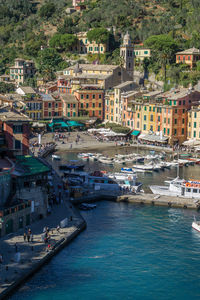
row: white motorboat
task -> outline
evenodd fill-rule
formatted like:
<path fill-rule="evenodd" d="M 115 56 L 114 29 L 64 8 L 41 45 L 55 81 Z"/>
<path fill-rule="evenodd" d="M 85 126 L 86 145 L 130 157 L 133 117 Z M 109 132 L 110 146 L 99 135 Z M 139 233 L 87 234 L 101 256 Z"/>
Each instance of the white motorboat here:
<path fill-rule="evenodd" d="M 52 154 L 52 160 L 61 160 L 61 157 L 57 155 Z"/>
<path fill-rule="evenodd" d="M 99 162 L 104 164 L 113 165 L 114 164 L 114 160 L 113 159 L 102 156 L 102 158 L 101 156 L 98 160 Z"/>
<path fill-rule="evenodd" d="M 153 171 L 154 169 L 154 167 L 149 165 L 146 165 L 134 164 L 132 167 L 137 170 L 138 168 L 138 170 L 149 171 Z"/>
<path fill-rule="evenodd" d="M 114 162 L 118 164 L 126 164 L 125 160 L 121 159 L 115 159 Z"/>
<path fill-rule="evenodd" d="M 192 228 L 200 232 L 200 221 L 196 221 L 196 219 L 194 216 L 194 221 L 192 223 Z"/>
<path fill-rule="evenodd" d="M 136 171 L 131 168 L 121 168 L 121 173 L 130 174 L 134 175 L 136 172 Z"/>
<path fill-rule="evenodd" d="M 159 186 L 155 185 L 149 186 L 153 194 L 171 196 L 177 196 L 181 197 L 190 198 L 200 199 L 200 181 L 190 180 L 187 181 L 178 177 L 174 179 L 165 183 L 167 183 L 170 185 L 166 186 Z"/>

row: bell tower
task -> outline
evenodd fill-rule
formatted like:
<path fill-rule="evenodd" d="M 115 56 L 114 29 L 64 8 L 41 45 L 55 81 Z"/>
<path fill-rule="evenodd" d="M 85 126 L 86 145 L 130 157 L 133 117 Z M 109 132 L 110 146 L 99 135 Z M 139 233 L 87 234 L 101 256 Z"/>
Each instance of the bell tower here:
<path fill-rule="evenodd" d="M 134 74 L 134 46 L 131 40 L 129 33 L 127 32 L 124 36 L 123 41 L 123 43 L 120 47 L 120 56 L 122 57 L 124 64 L 125 65 L 123 65 L 127 72 L 133 80 Z"/>

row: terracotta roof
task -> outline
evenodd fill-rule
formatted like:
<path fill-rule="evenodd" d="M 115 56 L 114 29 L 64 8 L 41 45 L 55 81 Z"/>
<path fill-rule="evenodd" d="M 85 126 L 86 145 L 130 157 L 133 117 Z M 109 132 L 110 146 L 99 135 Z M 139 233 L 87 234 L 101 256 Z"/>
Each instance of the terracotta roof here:
<path fill-rule="evenodd" d="M 189 48 L 191 49 L 187 49 L 183 51 L 175 53 L 177 54 L 175 55 L 184 54 L 200 54 L 200 50 L 196 48 Z"/>
<path fill-rule="evenodd" d="M 79 68 L 86 71 L 111 71 L 117 68 L 119 67 L 116 65 L 103 65 L 87 64 L 79 64 Z M 69 70 L 74 70 L 76 67 L 76 65 L 72 66 L 71 66 L 65 69 L 64 71 Z"/>
<path fill-rule="evenodd" d="M 60 94 L 60 97 L 64 102 L 69 103 L 78 103 L 78 101 L 74 95 L 70 94 Z"/>

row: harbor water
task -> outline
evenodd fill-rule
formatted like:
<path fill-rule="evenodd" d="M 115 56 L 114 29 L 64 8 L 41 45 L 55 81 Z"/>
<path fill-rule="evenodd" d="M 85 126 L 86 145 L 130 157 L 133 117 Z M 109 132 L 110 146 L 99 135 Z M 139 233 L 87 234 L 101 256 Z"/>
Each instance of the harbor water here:
<path fill-rule="evenodd" d="M 64 249 L 45 266 L 18 291 L 10 299 L 15 300 L 20 299 L 37 300 L 73 300 L 84 299 L 91 300 L 112 299 L 117 300 L 136 299 L 180 299 L 184 300 L 200 298 L 199 284 L 200 280 L 200 234 L 192 229 L 191 224 L 194 213 L 198 219 L 198 213 L 192 210 L 147 206 L 134 205 L 125 203 L 118 203 L 103 201 L 97 203 L 97 208 L 83 213 L 88 225 L 87 229 L 75 240 L 68 247 Z"/>
<path fill-rule="evenodd" d="M 56 256 L 11 297 L 12 300 L 50 300 L 69 300 L 94 300 L 111 300 L 125 300 L 132 299 L 136 300 L 179 299 L 183 300 L 194 299 L 200 299 L 200 291 L 199 287 L 200 277 L 200 234 L 190 227 L 194 216 L 200 220 L 200 214 L 192 210 L 138 205 L 102 201 L 97 203 L 97 209 L 81 212 L 87 223 L 87 229 L 67 247 Z M 176 177 L 176 167 L 174 169 L 156 172 L 149 174 L 138 174 L 138 181 L 143 182 L 144 189 L 148 190 L 148 184 L 163 184 L 166 179 Z M 200 165 L 180 168 L 180 177 L 187 179 L 200 179 Z M 120 166 L 109 167 L 95 162 L 86 162 L 87 171 L 99 170 L 116 171 L 120 170 Z M 60 153 L 62 159 L 61 163 L 77 159 L 77 153 Z M 61 162 L 54 161 L 55 166 Z"/>

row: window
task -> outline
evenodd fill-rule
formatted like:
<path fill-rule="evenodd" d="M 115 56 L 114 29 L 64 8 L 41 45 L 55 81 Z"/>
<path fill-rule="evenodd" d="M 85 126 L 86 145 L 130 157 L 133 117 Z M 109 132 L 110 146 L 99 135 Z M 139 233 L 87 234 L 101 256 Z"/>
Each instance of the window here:
<path fill-rule="evenodd" d="M 21 125 L 13 125 L 13 133 L 23 133 L 23 126 Z"/>
<path fill-rule="evenodd" d="M 174 119 L 174 124 L 177 124 L 177 119 Z"/>
<path fill-rule="evenodd" d="M 15 148 L 16 150 L 20 150 L 21 148 L 21 141 L 19 140 L 15 140 Z"/>
<path fill-rule="evenodd" d="M 174 135 L 178 134 L 177 133 L 177 129 L 174 129 Z"/>
<path fill-rule="evenodd" d="M 99 108 L 101 108 L 101 103 L 99 103 Z"/>
<path fill-rule="evenodd" d="M 194 128 L 196 128 L 196 122 L 194 122 Z"/>
<path fill-rule="evenodd" d="M 160 116 L 158 116 L 158 122 L 160 122 Z"/>
<path fill-rule="evenodd" d="M 85 98 L 84 97 L 83 93 L 82 95 L 81 93 L 81 99 Z"/>
<path fill-rule="evenodd" d="M 52 106 L 52 104 L 50 103 L 48 103 L 48 108 L 51 108 Z"/>
<path fill-rule="evenodd" d="M 143 129 L 146 130 L 146 125 L 144 123 Z"/>
<path fill-rule="evenodd" d="M 139 122 L 137 122 L 137 128 L 141 127 L 140 126 Z"/>
<path fill-rule="evenodd" d="M 86 102 L 86 108 L 90 107 L 89 106 L 88 102 L 87 104 Z"/>
<path fill-rule="evenodd" d="M 177 114 L 177 109 L 175 109 L 175 114 Z"/>
<path fill-rule="evenodd" d="M 144 51 L 144 54 L 148 54 L 148 51 Z"/>
<path fill-rule="evenodd" d="M 68 108 L 70 108 L 70 104 L 68 104 Z"/>
<path fill-rule="evenodd" d="M 55 106 L 55 108 L 58 108 L 58 103 L 56 103 Z"/>
<path fill-rule="evenodd" d="M 170 118 L 168 118 L 168 124 L 170 124 Z"/>
<path fill-rule="evenodd" d="M 94 95 L 93 93 L 92 98 L 95 99 L 95 94 Z"/>
<path fill-rule="evenodd" d="M 196 131 L 193 132 L 193 136 L 195 139 L 196 135 Z"/>
<path fill-rule="evenodd" d="M 147 109 L 145 105 L 144 109 L 146 112 Z"/>
<path fill-rule="evenodd" d="M 82 102 L 81 104 L 81 108 L 85 107 L 84 106 Z"/>
<path fill-rule="evenodd" d="M 184 135 L 184 128 L 182 128 L 182 135 Z"/>
<path fill-rule="evenodd" d="M 137 117 L 140 118 L 140 114 L 138 112 Z"/>
<path fill-rule="evenodd" d="M 191 189 L 189 188 L 186 189 L 187 192 L 191 192 Z"/>
<path fill-rule="evenodd" d="M 153 126 L 151 124 L 150 129 L 150 131 L 154 132 L 153 131 Z"/>
<path fill-rule="evenodd" d="M 195 111 L 194 116 L 195 119 L 197 117 L 197 113 Z"/>
<path fill-rule="evenodd" d="M 113 116 L 111 116 L 111 121 L 113 121 Z"/>
<path fill-rule="evenodd" d="M 73 112 L 73 117 L 77 116 L 76 115 L 76 112 Z"/>
<path fill-rule="evenodd" d="M 193 193 L 197 193 L 197 189 L 193 189 Z"/>
<path fill-rule="evenodd" d="M 73 104 L 73 108 L 76 108 L 76 104 Z"/>
<path fill-rule="evenodd" d="M 170 133 L 170 129 L 168 127 L 167 132 L 168 136 Z"/>
<path fill-rule="evenodd" d="M 185 113 L 185 109 L 183 109 L 183 113 Z"/>
<path fill-rule="evenodd" d="M 186 123 L 185 122 L 185 119 L 182 119 L 182 124 Z"/>
<path fill-rule="evenodd" d="M 164 118 L 164 123 L 166 123 L 166 118 Z"/>
<path fill-rule="evenodd" d="M 151 111 L 151 107 L 149 107 L 149 111 Z"/>
<path fill-rule="evenodd" d="M 183 104 L 182 103 L 182 101 L 179 101 L 179 105 Z"/>
<path fill-rule="evenodd" d="M 176 105 L 176 101 L 174 101 L 174 105 Z"/>
<path fill-rule="evenodd" d="M 127 125 L 130 126 L 130 121 L 129 122 L 128 120 Z"/>
<path fill-rule="evenodd" d="M 164 136 L 166 133 L 166 128 L 164 128 Z"/>
<path fill-rule="evenodd" d="M 70 117 L 70 112 L 67 113 L 68 117 Z"/>
<path fill-rule="evenodd" d="M 144 121 L 146 121 L 146 115 L 144 115 Z"/>
<path fill-rule="evenodd" d="M 158 131 L 160 131 L 160 126 L 158 126 Z"/>
<path fill-rule="evenodd" d="M 153 107 L 153 112 L 155 112 L 155 107 Z"/>
<path fill-rule="evenodd" d="M 92 103 L 92 107 L 95 108 L 95 103 Z"/>
<path fill-rule="evenodd" d="M 99 94 L 99 99 L 103 98 L 101 96 L 103 95 Z"/>
<path fill-rule="evenodd" d="M 150 121 L 153 121 L 153 115 L 150 116 Z"/>
<path fill-rule="evenodd" d="M 99 115 L 101 115 L 101 111 L 99 111 Z"/>
<path fill-rule="evenodd" d="M 185 100 L 183 100 L 183 105 L 185 105 Z"/>
<path fill-rule="evenodd" d="M 188 56 L 188 60 L 190 60 L 190 56 Z"/>
<path fill-rule="evenodd" d="M 51 112 L 49 112 L 49 117 L 51 117 Z"/>
<path fill-rule="evenodd" d="M 87 93 L 86 98 L 87 99 L 89 99 L 89 95 Z"/>

